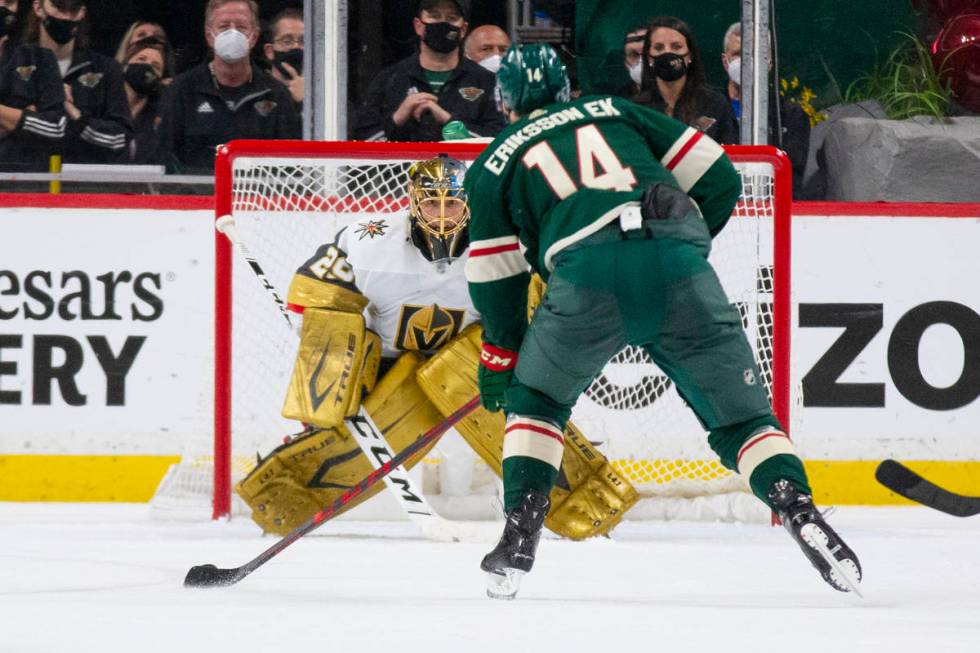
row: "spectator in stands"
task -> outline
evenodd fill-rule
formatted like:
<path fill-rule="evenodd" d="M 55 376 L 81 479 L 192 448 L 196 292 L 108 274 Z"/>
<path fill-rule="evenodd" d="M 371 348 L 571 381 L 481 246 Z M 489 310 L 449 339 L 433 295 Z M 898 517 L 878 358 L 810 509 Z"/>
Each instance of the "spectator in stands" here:
<path fill-rule="evenodd" d="M 645 39 L 648 29 L 646 24 L 636 26 L 628 31 L 624 40 L 624 64 L 629 73 L 631 82 L 623 88 L 619 90 L 617 94 L 623 97 L 632 98 L 640 92 L 644 64 L 643 51 Z"/>
<path fill-rule="evenodd" d="M 511 45 L 511 40 L 505 31 L 496 25 L 489 24 L 477 27 L 467 35 L 463 47 L 465 56 L 475 62 L 495 75 L 500 67 L 503 54 Z M 504 112 L 501 98 L 499 88 L 495 86 L 494 91 L 494 98 L 498 111 Z"/>
<path fill-rule="evenodd" d="M 161 98 L 164 88 L 162 81 L 173 76 L 173 57 L 168 44 L 151 35 L 145 39 L 131 42 L 123 58 L 125 90 L 134 126 L 134 136 L 130 141 L 127 154 L 129 162 L 143 164 L 165 164 L 165 154 L 160 146 Z"/>
<path fill-rule="evenodd" d="M 60 152 L 64 140 L 67 122 L 64 112 L 64 92 L 56 60 L 51 52 L 35 44 L 16 42 L 18 7 L 18 0 L 0 0 L 0 167 L 6 171 L 47 170 L 49 156 Z"/>
<path fill-rule="evenodd" d="M 504 30 L 494 24 L 480 25 L 467 35 L 464 44 L 464 53 L 466 57 L 479 64 L 492 73 L 496 74 L 500 67 L 502 55 L 511 46 L 511 40 Z"/>
<path fill-rule="evenodd" d="M 661 111 L 705 133 L 721 144 L 732 144 L 738 142 L 738 130 L 732 108 L 725 95 L 707 85 L 704 72 L 704 65 L 696 42 L 687 24 L 677 18 L 668 16 L 651 19 L 644 42 L 644 68 L 642 73 L 641 92 L 633 99 L 637 102 Z"/>
<path fill-rule="evenodd" d="M 129 47 L 132 43 L 152 37 L 162 42 L 167 43 L 168 39 L 165 31 L 162 26 L 156 23 L 144 21 L 136 21 L 131 24 L 120 41 L 117 48 L 114 58 L 121 66 L 125 66 L 126 62 L 126 55 Z"/>
<path fill-rule="evenodd" d="M 777 96 L 775 83 L 769 83 L 768 118 L 768 143 L 785 151 L 790 158 L 792 169 L 794 196 L 798 196 L 803 187 L 803 177 L 809 152 L 810 125 L 809 118 L 800 106 L 790 101 L 782 95 Z M 727 29 L 723 43 L 722 64 L 728 75 L 727 94 L 737 120 L 741 119 L 741 22 L 735 22 Z"/>
<path fill-rule="evenodd" d="M 352 133 L 354 138 L 364 140 L 419 141 L 437 141 L 442 139 L 441 128 L 452 120 L 462 121 L 473 136 L 494 136 L 503 129 L 507 122 L 495 103 L 495 75 L 460 54 L 460 45 L 467 32 L 464 9 L 458 0 L 420 0 L 417 15 L 413 22 L 415 32 L 419 39 L 419 52 L 386 69 L 374 80 L 355 118 Z"/>
<path fill-rule="evenodd" d="M 301 137 L 301 122 L 288 89 L 252 63 L 249 56 L 259 37 L 258 5 L 254 0 L 208 0 L 205 11 L 205 38 L 214 55 L 212 59 L 178 75 L 168 91 L 162 116 L 162 145 L 172 156 L 173 167 L 186 171 L 205 172 L 213 170 L 215 147 L 234 139 L 288 139 Z"/>
<path fill-rule="evenodd" d="M 20 42 L 25 20 L 25 16 L 29 7 L 31 6 L 29 2 L 14 0 L 4 0 L 0 2 L 0 22 L 0 40 L 5 40 L 6 43 L 14 44 Z"/>
<path fill-rule="evenodd" d="M 278 13 L 269 24 L 268 42 L 263 45 L 264 57 L 271 63 L 270 72 L 275 79 L 286 86 L 296 105 L 297 111 L 301 112 L 304 96 L 303 60 L 304 52 L 304 23 L 302 11 L 290 8 Z"/>
<path fill-rule="evenodd" d="M 78 163 L 110 163 L 124 160 L 127 144 L 132 135 L 130 116 L 123 85 L 122 68 L 112 59 L 86 48 L 84 24 L 87 0 L 33 0 L 33 11 L 30 15 L 25 38 L 53 52 L 60 70 L 64 91 L 64 111 L 68 119 L 64 148 L 64 161 Z"/>

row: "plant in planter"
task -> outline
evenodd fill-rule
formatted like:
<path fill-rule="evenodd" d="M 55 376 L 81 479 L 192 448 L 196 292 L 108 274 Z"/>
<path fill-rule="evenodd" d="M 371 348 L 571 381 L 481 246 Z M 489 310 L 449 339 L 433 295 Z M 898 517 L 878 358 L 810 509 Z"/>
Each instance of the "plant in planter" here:
<path fill-rule="evenodd" d="M 940 118 L 945 117 L 950 104 L 950 94 L 949 84 L 941 79 L 934 66 L 931 52 L 921 40 L 912 34 L 906 33 L 907 40 L 890 53 L 885 62 L 853 82 L 844 93 L 845 103 L 853 103 L 865 100 L 877 100 L 890 118 L 900 120 L 922 115 Z"/>
<path fill-rule="evenodd" d="M 812 127 L 827 119 L 826 112 L 818 110 L 812 103 L 818 97 L 811 88 L 805 85 L 801 84 L 798 77 L 794 76 L 793 78 L 788 80 L 784 78 L 780 79 L 780 83 L 779 92 L 780 96 L 786 97 L 790 102 L 799 106 L 809 118 L 810 126 Z"/>

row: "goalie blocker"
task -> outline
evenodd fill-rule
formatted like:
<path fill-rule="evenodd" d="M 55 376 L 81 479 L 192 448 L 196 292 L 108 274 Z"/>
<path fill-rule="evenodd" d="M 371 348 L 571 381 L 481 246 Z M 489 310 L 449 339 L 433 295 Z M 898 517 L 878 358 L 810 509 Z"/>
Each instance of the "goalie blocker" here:
<path fill-rule="evenodd" d="M 252 510 L 252 518 L 267 532 L 284 535 L 306 520 L 322 506 L 329 504 L 373 469 L 342 421 L 357 412 L 362 394 L 364 408 L 384 434 L 392 450 L 397 453 L 478 393 L 476 373 L 481 347 L 481 327 L 471 324 L 429 360 L 415 352 L 404 352 L 375 386 L 379 350 L 359 313 L 306 308 L 299 352 L 283 415 L 313 425 L 300 436 L 269 453 L 235 489 Z M 552 508 L 544 525 L 556 533 L 577 540 L 609 532 L 639 498 L 635 490 L 570 422 L 567 428 L 560 477 L 550 495 Z M 478 409 L 455 425 L 458 432 L 497 474 L 501 475 L 504 415 Z M 377 484 L 345 507 L 350 509 L 382 490 Z M 405 465 L 409 469 L 422 459 L 430 447 L 415 454 Z"/>

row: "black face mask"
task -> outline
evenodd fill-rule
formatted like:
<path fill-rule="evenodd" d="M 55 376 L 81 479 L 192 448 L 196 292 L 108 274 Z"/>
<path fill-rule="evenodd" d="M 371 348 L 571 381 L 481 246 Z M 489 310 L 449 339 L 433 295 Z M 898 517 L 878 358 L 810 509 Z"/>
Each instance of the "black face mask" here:
<path fill-rule="evenodd" d="M 7 36 L 14 27 L 16 20 L 16 14 L 8 8 L 4 6 L 5 7 L 0 7 L 0 38 Z"/>
<path fill-rule="evenodd" d="M 80 21 L 74 21 L 51 16 L 47 16 L 43 19 L 42 23 L 46 31 L 53 41 L 60 45 L 65 45 L 75 37 Z"/>
<path fill-rule="evenodd" d="M 687 71 L 687 65 L 683 57 L 675 53 L 665 53 L 653 58 L 653 70 L 656 76 L 666 82 L 670 82 L 675 81 L 685 76 Z"/>
<path fill-rule="evenodd" d="M 133 63 L 128 65 L 124 73 L 125 80 L 136 93 L 143 96 L 153 96 L 157 94 L 162 80 L 150 64 L 142 63 Z"/>
<path fill-rule="evenodd" d="M 434 51 L 445 54 L 454 51 L 459 47 L 461 38 L 461 27 L 452 24 L 447 22 L 439 22 L 435 23 L 424 23 L 425 27 L 423 42 Z"/>
<path fill-rule="evenodd" d="M 301 47 L 285 51 L 273 51 L 274 60 L 273 64 L 287 80 L 293 76 L 284 68 L 282 64 L 287 64 L 295 70 L 297 75 L 303 75 L 303 61 L 304 51 Z"/>

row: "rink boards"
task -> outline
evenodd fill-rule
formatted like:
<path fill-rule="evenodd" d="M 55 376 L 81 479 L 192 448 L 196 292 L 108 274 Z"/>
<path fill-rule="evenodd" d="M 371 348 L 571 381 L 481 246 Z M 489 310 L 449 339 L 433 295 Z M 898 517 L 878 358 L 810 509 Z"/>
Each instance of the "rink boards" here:
<path fill-rule="evenodd" d="M 212 403 L 214 236 L 210 198 L 95 197 L 0 195 L 0 402 L 0 500 L 147 500 L 167 467 L 180 456 L 182 437 L 207 438 L 212 428 Z M 976 255 L 980 209 L 977 205 L 797 205 L 793 222 L 793 436 L 826 503 L 889 503 L 898 501 L 875 486 L 870 471 L 885 456 L 920 462 L 934 480 L 965 492 L 980 490 L 980 441 L 974 429 L 980 418 L 980 299 L 975 286 L 980 268 Z"/>

